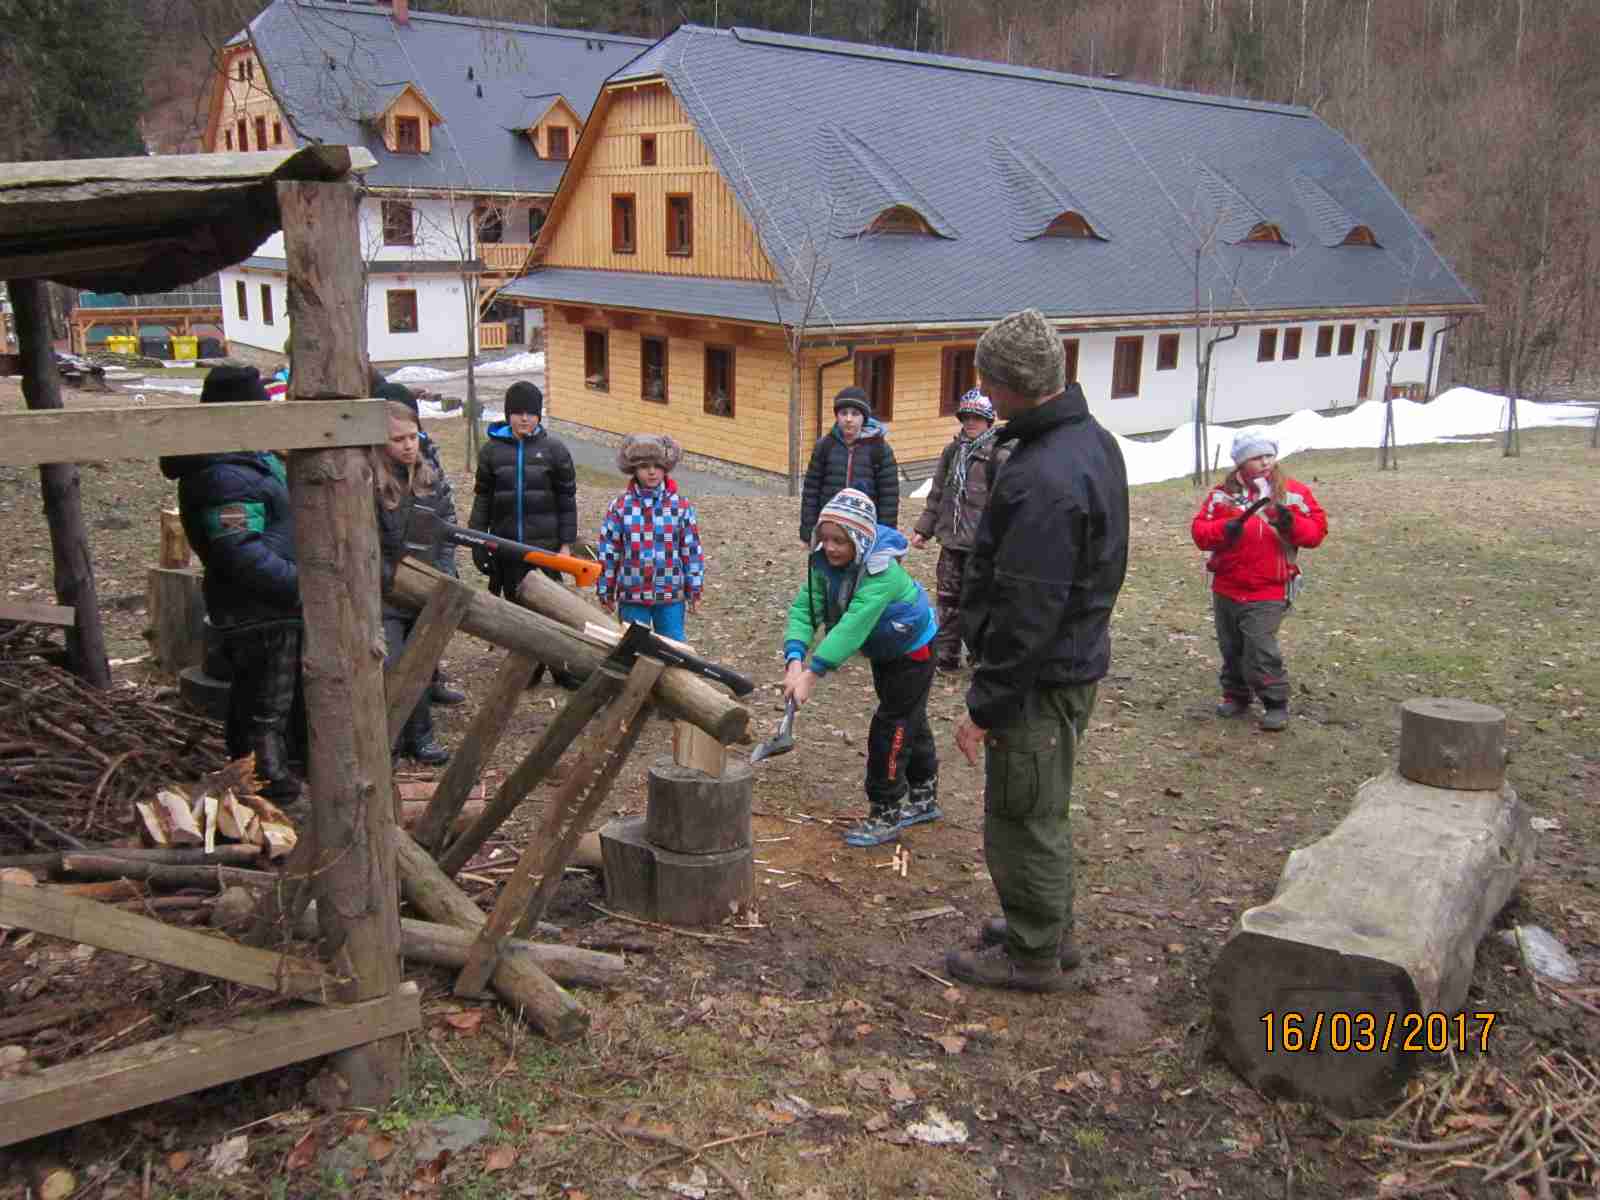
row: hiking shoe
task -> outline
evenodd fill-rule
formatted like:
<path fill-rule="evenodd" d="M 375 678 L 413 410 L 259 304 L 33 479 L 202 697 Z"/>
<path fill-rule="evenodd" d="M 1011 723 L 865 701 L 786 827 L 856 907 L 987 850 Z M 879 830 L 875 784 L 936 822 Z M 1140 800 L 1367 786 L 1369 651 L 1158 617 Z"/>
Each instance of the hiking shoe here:
<path fill-rule="evenodd" d="M 450 706 L 460 705 L 466 701 L 466 694 L 445 681 L 436 681 L 431 685 L 428 695 L 429 700 L 433 705 Z"/>
<path fill-rule="evenodd" d="M 953 978 L 972 985 L 1044 993 L 1060 991 L 1066 987 L 1067 981 L 1058 963 L 1051 958 L 1037 963 L 1013 959 L 1002 945 L 994 945 L 977 951 L 963 950 L 950 951 L 946 957 L 946 969 Z"/>
<path fill-rule="evenodd" d="M 937 777 L 921 783 L 911 785 L 906 802 L 900 807 L 898 823 L 900 829 L 920 823 L 935 821 L 942 817 L 942 810 L 937 802 Z"/>
<path fill-rule="evenodd" d="M 1273 732 L 1280 732 L 1285 730 L 1289 723 L 1289 711 L 1287 707 L 1267 707 L 1258 725 L 1261 730 Z"/>
<path fill-rule="evenodd" d="M 981 940 L 985 946 L 1003 945 L 1006 939 L 1008 930 L 1007 921 L 1004 916 L 986 918 L 981 929 Z M 1070 936 L 1063 939 L 1060 945 L 1058 962 L 1062 970 L 1070 970 L 1080 965 L 1082 961 L 1082 953 Z"/>
<path fill-rule="evenodd" d="M 847 831 L 843 836 L 844 843 L 854 847 L 869 847 L 897 841 L 902 827 L 900 816 L 902 809 L 875 810 L 864 820 Z"/>
<path fill-rule="evenodd" d="M 430 738 L 403 751 L 406 756 L 423 765 L 434 766 L 442 765 L 449 762 L 451 753 L 434 739 Z"/>
<path fill-rule="evenodd" d="M 1217 705 L 1215 711 L 1218 717 L 1228 719 L 1240 717 L 1248 714 L 1250 707 L 1250 702 L 1248 698 L 1242 699 L 1225 695 Z"/>

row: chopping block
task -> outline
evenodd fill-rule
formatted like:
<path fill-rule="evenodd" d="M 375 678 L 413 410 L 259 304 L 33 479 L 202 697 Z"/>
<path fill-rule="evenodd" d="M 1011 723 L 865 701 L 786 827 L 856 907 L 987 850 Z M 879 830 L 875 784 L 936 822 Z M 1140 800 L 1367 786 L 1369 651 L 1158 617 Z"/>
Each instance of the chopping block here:
<path fill-rule="evenodd" d="M 685 926 L 715 925 L 749 902 L 754 887 L 751 806 L 753 774 L 747 764 L 728 761 L 719 777 L 663 756 L 649 767 L 645 816 L 614 819 L 599 831 L 608 906 L 649 920 Z"/>

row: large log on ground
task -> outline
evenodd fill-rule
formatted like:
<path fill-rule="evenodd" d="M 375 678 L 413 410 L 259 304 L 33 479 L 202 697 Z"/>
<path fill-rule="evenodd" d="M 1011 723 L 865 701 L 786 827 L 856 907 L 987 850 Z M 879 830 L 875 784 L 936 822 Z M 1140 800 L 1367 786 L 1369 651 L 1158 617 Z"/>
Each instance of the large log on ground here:
<path fill-rule="evenodd" d="M 492 988 L 513 1010 L 518 1010 L 544 1034 L 559 1043 L 582 1037 L 589 1024 L 588 1013 L 567 992 L 527 956 L 500 954 L 489 981 Z M 441 871 L 431 857 L 408 835 L 398 829 L 393 830 L 397 868 L 405 900 L 431 920 L 465 930 L 474 937 L 488 919 L 475 903 Z"/>
<path fill-rule="evenodd" d="M 502 957 L 525 958 L 560 984 L 599 988 L 618 987 L 626 977 L 625 964 L 621 956 L 562 944 L 535 942 L 512 938 L 501 943 Z M 437 923 L 402 918 L 402 947 L 405 958 L 434 965 L 458 969 L 465 965 L 476 935 L 466 930 Z"/>
<path fill-rule="evenodd" d="M 516 650 L 584 679 L 601 665 L 608 653 L 580 638 L 573 630 L 555 620 L 484 592 L 476 592 L 460 627 L 463 631 L 508 649 Z M 726 745 L 745 740 L 750 718 L 749 711 L 708 680 L 678 668 L 670 668 L 662 674 L 651 701 L 669 716 L 693 722 Z M 395 577 L 394 598 L 420 610 L 446 577 L 407 558 L 401 562 Z"/>
<path fill-rule="evenodd" d="M 1343 1114 L 1364 1115 L 1388 1105 L 1423 1057 L 1418 1051 L 1474 1043 L 1487 1030 L 1481 1018 L 1458 1012 L 1467 995 L 1477 944 L 1510 896 L 1533 852 L 1534 837 L 1528 813 L 1512 789 L 1462 790 L 1431 787 L 1389 772 L 1362 785 L 1349 814 L 1326 838 L 1291 853 L 1272 901 L 1246 911 L 1211 972 L 1213 1020 L 1223 1054 L 1241 1075 L 1264 1094 L 1317 1102 Z"/>

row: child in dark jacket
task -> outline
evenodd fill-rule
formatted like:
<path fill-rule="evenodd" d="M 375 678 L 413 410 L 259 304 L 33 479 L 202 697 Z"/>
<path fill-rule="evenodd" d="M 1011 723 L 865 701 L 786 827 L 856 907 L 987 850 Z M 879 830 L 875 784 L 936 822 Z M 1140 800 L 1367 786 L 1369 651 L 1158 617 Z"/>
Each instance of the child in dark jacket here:
<path fill-rule="evenodd" d="M 1192 538 L 1199 549 L 1212 552 L 1206 564 L 1213 577 L 1214 618 L 1222 661 L 1219 677 L 1223 696 L 1215 711 L 1224 719 L 1248 714 L 1253 692 L 1263 702 L 1262 730 L 1277 732 L 1287 728 L 1290 687 L 1277 638 L 1279 627 L 1292 601 L 1300 571 L 1296 560 L 1299 549 L 1317 547 L 1327 534 L 1327 517 L 1308 486 L 1283 474 L 1277 463 L 1277 442 L 1262 431 L 1244 429 L 1234 439 L 1231 452 L 1237 468 L 1206 497 L 1192 521 Z M 1253 501 L 1263 504 L 1247 516 Z"/>
<path fill-rule="evenodd" d="M 808 701 L 818 680 L 859 650 L 869 660 L 878 704 L 869 728 L 865 787 L 870 809 L 867 819 L 844 834 L 847 845 L 872 846 L 897 839 L 902 829 L 943 816 L 937 802 L 937 753 L 926 711 L 934 670 L 930 646 L 938 627 L 926 594 L 898 561 L 909 551 L 904 535 L 877 522 L 873 501 L 858 490 L 844 488 L 821 510 L 817 527 L 818 546 L 809 559 L 807 579 L 792 602 L 785 635 L 785 698 L 799 708 Z M 818 629 L 828 630 L 806 665 L 807 651 Z"/>
<path fill-rule="evenodd" d="M 636 434 L 625 437 L 618 451 L 618 469 L 632 477 L 624 492 L 610 505 L 602 521 L 598 546 L 602 571 L 596 586 L 599 602 L 610 611 L 620 609 L 621 620 L 647 625 L 665 637 L 683 640 L 685 607 L 696 612 L 703 589 L 704 565 L 695 509 L 678 491 L 670 473 L 681 459 L 681 449 L 672 437 Z"/>
<path fill-rule="evenodd" d="M 943 452 L 934 473 L 924 511 L 916 522 L 910 542 L 912 547 L 921 550 L 932 536 L 942 545 L 935 573 L 939 630 L 934 642 L 937 670 L 954 673 L 961 667 L 960 598 L 963 576 L 995 472 L 1010 452 L 996 444 L 996 411 L 988 397 L 975 388 L 962 395 L 955 414 L 962 428 Z"/>
<path fill-rule="evenodd" d="M 887 441 L 887 429 L 874 418 L 870 402 L 863 388 L 852 386 L 842 389 L 834 399 L 835 426 L 816 443 L 803 481 L 800 538 L 810 548 L 819 513 L 840 489 L 851 488 L 862 492 L 875 503 L 878 522 L 893 529 L 897 524 L 899 502 L 897 461 Z"/>

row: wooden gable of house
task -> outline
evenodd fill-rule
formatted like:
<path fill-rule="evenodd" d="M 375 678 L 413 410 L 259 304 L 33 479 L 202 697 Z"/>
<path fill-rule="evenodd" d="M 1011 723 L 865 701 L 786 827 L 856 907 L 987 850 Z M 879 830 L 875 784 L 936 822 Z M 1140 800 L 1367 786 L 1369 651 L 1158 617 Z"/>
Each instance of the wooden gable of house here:
<path fill-rule="evenodd" d="M 534 255 L 544 266 L 587 268 L 771 282 L 776 276 L 760 244 L 757 231 L 720 171 L 697 128 L 663 81 L 612 86 L 601 93 L 542 233 Z"/>
<path fill-rule="evenodd" d="M 289 123 L 271 91 L 265 68 L 250 42 L 224 48 L 217 58 L 203 147 L 214 153 L 237 153 L 294 149 L 295 139 Z"/>
<path fill-rule="evenodd" d="M 570 158 L 581 134 L 584 122 L 566 99 L 558 95 L 528 129 L 527 134 L 538 155 L 545 159 L 555 158 L 564 159 Z M 565 131 L 565 152 L 561 153 L 559 137 Z M 553 129 L 557 134 L 557 143 L 553 146 L 550 134 Z"/>

